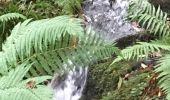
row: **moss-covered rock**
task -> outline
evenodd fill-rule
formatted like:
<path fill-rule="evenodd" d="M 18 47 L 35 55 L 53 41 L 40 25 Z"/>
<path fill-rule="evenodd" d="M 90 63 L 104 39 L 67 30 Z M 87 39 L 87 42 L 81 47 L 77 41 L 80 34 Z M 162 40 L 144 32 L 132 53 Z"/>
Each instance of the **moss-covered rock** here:
<path fill-rule="evenodd" d="M 103 96 L 102 100 L 140 100 L 140 96 L 142 96 L 143 91 L 146 86 L 147 86 L 148 76 L 149 75 L 148 72 L 137 72 L 127 81 L 128 80 L 123 80 L 122 83 L 121 87 L 118 89 L 116 89 L 113 91 L 108 92 L 105 96 Z"/>
<path fill-rule="evenodd" d="M 116 89 L 117 87 L 117 86 L 119 79 L 120 76 L 124 76 L 128 71 L 129 70 L 131 69 L 129 65 L 130 64 L 124 63 L 126 62 L 120 63 L 114 64 L 114 65 L 109 67 L 109 66 L 111 62 L 111 59 L 110 61 L 103 63 L 98 64 L 90 67 L 89 70 L 87 82 L 85 93 L 85 100 L 99 100 L 102 96 L 104 94 L 108 93 L 108 91 L 112 91 Z"/>
<path fill-rule="evenodd" d="M 125 62 L 122 61 L 111 66 L 109 66 L 112 60 L 106 61 L 108 62 L 98 64 L 90 67 L 89 70 L 88 76 L 87 83 L 84 95 L 82 100 L 139 100 L 144 97 L 150 99 L 155 97 L 151 96 L 151 98 L 148 93 L 145 97 L 143 93 L 146 87 L 148 87 L 149 84 L 148 83 L 151 78 L 150 76 L 152 73 L 151 69 L 147 70 L 148 69 L 144 70 L 132 71 L 132 67 L 130 66 L 134 65 L 135 61 Z M 129 80 L 125 80 L 124 77 L 127 73 L 131 73 L 129 78 L 127 79 Z M 154 92 L 154 87 L 153 90 Z"/>

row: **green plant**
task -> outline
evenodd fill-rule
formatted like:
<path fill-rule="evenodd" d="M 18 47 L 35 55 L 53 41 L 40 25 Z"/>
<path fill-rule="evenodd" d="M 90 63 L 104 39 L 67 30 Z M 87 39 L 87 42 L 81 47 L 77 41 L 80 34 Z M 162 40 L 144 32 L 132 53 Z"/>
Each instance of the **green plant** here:
<path fill-rule="evenodd" d="M 10 20 L 19 18 L 26 19 L 26 17 L 21 14 L 17 13 L 7 13 L 9 14 L 5 14 L 1 16 L 0 15 L 0 20 L 2 23 L 10 21 Z"/>
<path fill-rule="evenodd" d="M 142 96 L 143 90 L 147 85 L 149 72 L 148 74 L 148 72 L 142 72 L 138 71 L 140 72 L 136 72 L 133 74 L 134 75 L 130 77 L 128 81 L 127 80 L 123 80 L 122 78 L 122 82 L 121 85 L 119 89 L 118 88 L 109 92 L 102 97 L 103 98 L 99 100 L 140 100 L 139 98 Z"/>
<path fill-rule="evenodd" d="M 18 24 L 12 29 L 11 34 L 7 39 L 3 45 L 2 50 L 0 53 L 0 73 L 1 75 L 0 80 L 1 80 L 0 84 L 5 85 L 2 89 L 2 93 L 0 96 L 4 98 L 1 100 L 18 100 L 18 98 L 23 100 L 27 100 L 28 95 L 34 100 L 49 100 L 51 97 L 51 91 L 43 96 L 39 97 L 41 95 L 45 92 L 41 92 L 49 89 L 44 85 L 40 86 L 37 84 L 41 83 L 50 77 L 44 77 L 46 78 L 40 77 L 46 75 L 53 75 L 56 71 L 61 74 L 66 70 L 72 67 L 68 61 L 71 60 L 75 64 L 85 64 L 83 65 L 91 64 L 96 61 L 104 58 L 109 57 L 114 53 L 119 53 L 117 48 L 115 47 L 113 43 L 109 43 L 108 41 L 104 41 L 103 39 L 90 29 L 86 30 L 83 29 L 81 20 L 70 16 L 57 16 L 59 17 L 52 18 L 33 21 L 32 19 L 25 20 L 24 22 Z M 23 78 L 30 78 L 35 76 L 39 83 L 35 82 L 36 86 L 28 90 L 27 87 L 20 87 L 20 83 L 23 84 Z M 30 85 L 30 81 L 32 86 L 32 80 L 26 81 L 25 85 Z M 64 68 L 64 65 L 67 65 L 67 69 Z M 11 95 L 12 96 L 6 95 L 6 93 Z M 16 90 L 18 92 L 12 92 Z"/>
<path fill-rule="evenodd" d="M 63 13 L 68 14 L 76 14 L 80 12 L 81 10 L 81 4 L 82 0 L 54 0 L 61 8 L 62 6 L 62 9 Z"/>
<path fill-rule="evenodd" d="M 8 37 L 6 42 L 4 43 L 3 48 L 1 59 L 2 59 L 0 65 L 1 66 L 8 67 L 5 69 L 10 69 L 18 64 L 19 64 L 27 60 L 29 60 L 28 64 L 34 62 L 33 66 L 30 70 L 31 75 L 36 76 L 43 74 L 48 74 L 52 75 L 54 71 L 58 68 L 62 68 L 62 63 L 67 61 L 69 59 L 77 63 L 89 63 L 89 61 L 100 58 L 100 59 L 106 57 L 110 55 L 114 52 L 115 48 L 112 44 L 107 45 L 104 41 L 93 32 L 89 31 L 84 34 L 84 30 L 81 26 L 80 21 L 79 19 L 71 18 L 67 16 L 62 16 L 50 19 L 45 19 L 31 22 L 30 18 L 22 23 L 17 24 L 12 31 L 10 36 Z M 0 73 L 5 73 L 1 69 Z M 86 53 L 84 52 L 89 51 Z M 81 58 L 82 60 L 79 59 Z"/>
<path fill-rule="evenodd" d="M 170 90 L 169 86 L 170 82 L 169 83 L 170 75 L 169 58 L 170 48 L 170 44 L 169 40 L 170 36 L 169 37 L 170 30 L 169 26 L 166 20 L 167 18 L 167 14 L 162 11 L 161 10 L 159 6 L 157 9 L 153 6 L 146 0 L 131 0 L 130 2 L 129 15 L 129 19 L 132 21 L 137 21 L 141 26 L 141 27 L 146 29 L 147 31 L 147 33 L 153 33 L 158 36 L 158 39 L 150 42 L 149 43 L 143 42 L 138 42 L 138 44 L 126 48 L 121 51 L 122 57 L 119 56 L 118 58 L 114 60 L 112 64 L 123 59 L 129 60 L 132 59 L 140 59 L 143 54 L 147 59 L 148 55 L 149 54 L 156 51 L 162 51 L 163 54 L 161 55 L 163 56 L 157 63 L 159 64 L 155 67 L 155 71 L 160 74 L 159 75 L 158 77 L 160 86 L 165 92 L 167 94 L 166 98 L 169 100 L 170 100 Z"/>
<path fill-rule="evenodd" d="M 0 14 L 2 15 L 8 13 L 16 13 L 14 12 L 20 13 L 24 15 L 28 18 L 40 19 L 45 18 L 51 18 L 56 16 L 61 15 L 62 9 L 59 8 L 57 4 L 55 4 L 53 0 L 13 0 L 9 2 L 0 6 Z"/>
<path fill-rule="evenodd" d="M 48 79 L 51 79 L 51 76 L 41 76 L 33 78 L 31 78 L 24 80 L 23 79 L 26 74 L 32 65 L 33 64 L 27 64 L 25 61 L 23 64 L 16 66 L 18 67 L 14 70 L 10 70 L 8 74 L 1 77 L 0 80 L 0 99 L 3 100 L 51 100 L 52 96 L 53 93 L 51 89 L 44 85 L 42 83 Z"/>
<path fill-rule="evenodd" d="M 12 29 L 11 27 L 12 27 L 17 24 L 14 23 L 16 23 L 18 19 L 24 19 L 25 21 L 26 17 L 24 15 L 17 13 L 7 13 L 9 14 L 5 14 L 1 16 L 0 17 L 0 32 L 1 30 L 0 37 L 0 42 L 2 43 L 6 38 L 9 34 Z M 0 45 L 0 49 L 1 51 L 1 47 Z"/>
<path fill-rule="evenodd" d="M 170 30 L 169 26 L 166 21 L 167 19 L 167 13 L 165 13 L 160 9 L 160 5 L 157 9 L 146 0 L 141 1 L 139 0 L 130 0 L 129 17 L 132 21 L 137 20 L 138 23 L 148 31 L 151 33 L 158 34 L 161 36 L 166 36 L 170 34 Z"/>

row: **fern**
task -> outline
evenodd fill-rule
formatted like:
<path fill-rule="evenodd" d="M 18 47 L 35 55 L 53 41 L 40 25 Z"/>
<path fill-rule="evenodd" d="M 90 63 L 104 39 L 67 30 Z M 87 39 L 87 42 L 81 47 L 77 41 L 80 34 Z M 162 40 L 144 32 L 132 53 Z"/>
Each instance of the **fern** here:
<path fill-rule="evenodd" d="M 143 56 L 144 54 L 146 59 L 150 53 L 157 51 L 163 50 L 170 51 L 170 45 L 164 41 L 162 40 L 157 40 L 155 41 L 151 41 L 150 43 L 144 42 L 139 42 L 135 45 L 128 47 L 122 50 L 121 53 L 122 56 L 118 56 L 112 63 L 113 65 L 116 61 L 117 62 L 124 59 L 128 60 L 133 59 L 137 59 L 137 60 L 141 58 L 142 58 L 142 54 Z"/>
<path fill-rule="evenodd" d="M 81 10 L 81 4 L 82 0 L 54 0 L 61 8 L 62 6 L 63 13 L 68 14 L 74 14 Z"/>
<path fill-rule="evenodd" d="M 113 53 L 118 51 L 118 49 L 111 43 L 108 44 L 107 41 L 103 41 L 101 36 L 99 36 L 93 32 L 89 30 L 84 33 L 84 31 L 82 27 L 81 26 L 81 21 L 78 19 L 73 18 L 66 16 L 60 16 L 55 18 L 49 19 L 45 19 L 37 21 L 29 22 L 31 21 L 30 19 L 18 24 L 12 31 L 11 36 L 9 36 L 6 42 L 3 46 L 3 50 L 2 55 L 0 59 L 1 60 L 0 67 L 5 67 L 6 70 L 4 70 L 0 71 L 2 75 L 3 74 L 12 68 L 19 64 L 20 64 L 25 61 L 29 60 L 29 63 L 34 63 L 28 75 L 34 76 L 45 75 L 53 75 L 53 74 L 57 69 L 61 71 L 61 70 L 65 70 L 64 64 L 68 66 L 68 69 L 75 64 L 89 64 L 94 61 L 105 58 L 106 57 L 110 57 Z M 69 63 L 70 59 L 73 63 Z"/>
<path fill-rule="evenodd" d="M 0 18 L 0 31 L 1 29 L 0 38 L 1 36 L 0 41 L 2 43 L 5 39 L 7 35 L 8 37 L 8 33 L 9 34 L 11 30 L 10 31 L 11 27 L 12 27 L 16 24 L 13 22 L 16 22 L 16 20 L 21 19 L 26 19 L 26 17 L 21 14 L 17 13 L 6 13 L 8 14 L 1 15 Z M 0 51 L 1 49 L 1 45 L 0 46 Z"/>
<path fill-rule="evenodd" d="M 166 54 L 166 56 L 161 58 L 158 63 L 159 63 L 156 67 L 155 71 L 158 73 L 160 73 L 158 77 L 159 78 L 159 82 L 160 86 L 163 90 L 165 90 L 166 95 L 167 93 L 166 98 L 169 100 L 170 98 L 170 85 L 169 87 L 170 79 L 170 60 L 169 62 L 170 58 L 170 54 Z"/>
<path fill-rule="evenodd" d="M 166 36 L 170 34 L 170 30 L 169 26 L 166 22 L 167 18 L 167 13 L 163 12 L 160 8 L 160 5 L 157 9 L 146 0 L 131 0 L 130 3 L 129 14 L 129 18 L 132 20 L 136 20 L 140 23 L 142 27 L 150 31 L 150 32 L 155 34 L 155 36 L 158 32 L 160 36 Z"/>
<path fill-rule="evenodd" d="M 0 20 L 1 22 L 5 22 L 9 21 L 13 19 L 18 19 L 19 18 L 26 19 L 26 17 L 21 14 L 17 13 L 8 13 L 0 16 Z"/>
<path fill-rule="evenodd" d="M 144 28 L 152 33 L 152 31 L 155 35 L 159 35 L 159 40 L 148 42 L 150 43 L 143 42 L 139 42 L 136 45 L 129 47 L 126 48 L 121 51 L 122 57 L 118 56 L 113 62 L 112 64 L 123 59 L 129 60 L 130 59 L 140 59 L 141 55 L 146 55 L 146 57 L 151 52 L 158 51 L 162 51 L 160 50 L 166 51 L 166 53 L 164 57 L 163 57 L 159 60 L 155 70 L 158 74 L 159 72 L 158 80 L 159 78 L 160 87 L 164 90 L 167 95 L 166 98 L 169 100 L 170 100 L 170 89 L 169 85 L 170 81 L 170 73 L 169 68 L 170 62 L 169 64 L 170 57 L 169 52 L 170 54 L 170 45 L 169 38 L 170 29 L 167 23 L 166 22 L 167 14 L 163 12 L 160 8 L 160 5 L 157 9 L 153 6 L 146 0 L 131 0 L 130 3 L 129 13 L 129 17 L 132 21 L 134 20 L 139 22 L 143 28 Z"/>
<path fill-rule="evenodd" d="M 2 62 L 6 62 L 6 64 L 4 63 L 0 63 L 3 65 L 0 65 L 1 66 L 12 66 L 17 65 L 17 63 L 20 63 L 26 60 L 27 59 L 26 57 L 34 58 L 34 54 L 43 54 L 43 50 L 41 49 L 47 49 L 49 44 L 51 45 L 51 50 L 54 50 L 55 52 L 54 47 L 58 45 L 54 43 L 57 41 L 61 41 L 60 37 L 61 39 L 62 34 L 64 35 L 68 32 L 73 35 L 78 34 L 82 34 L 83 30 L 80 26 L 79 20 L 74 21 L 76 20 L 74 18 L 70 19 L 71 18 L 66 16 L 63 16 L 59 17 L 50 19 L 46 19 L 37 21 L 29 22 L 32 20 L 27 20 L 22 23 L 23 24 L 18 24 L 12 31 L 11 35 L 3 46 Z M 20 58 L 19 62 L 17 60 L 18 56 Z M 7 54 L 9 53 L 13 54 L 11 55 Z M 51 52 L 46 50 L 48 54 L 48 52 Z"/>
<path fill-rule="evenodd" d="M 23 64 L 17 66 L 15 70 L 11 70 L 8 74 L 0 78 L 0 99 L 3 100 L 51 100 L 52 98 L 52 91 L 46 86 L 39 84 L 47 80 L 52 78 L 49 76 L 45 76 L 33 78 L 25 80 L 23 80 L 24 77 L 32 65 L 33 64 L 27 64 L 27 62 L 23 62 Z M 29 84 L 29 82 L 34 82 L 31 84 Z"/>
<path fill-rule="evenodd" d="M 20 18 L 25 20 L 27 18 L 23 15 L 18 13 L 8 13 L 6 14 L 0 16 L 0 21 L 3 31 L 2 29 L 1 38 L 4 32 L 5 34 L 4 30 L 5 32 L 6 24 L 6 23 L 10 21 L 15 19 L 19 19 Z"/>
<path fill-rule="evenodd" d="M 71 66 L 83 64 L 86 65 L 93 64 L 95 61 L 109 57 L 114 53 L 119 53 L 119 49 L 114 46 L 114 43 L 109 43 L 108 41 L 104 41 L 101 36 L 96 33 L 90 29 L 86 30 L 83 29 L 81 19 L 73 18 L 69 16 L 60 16 L 53 18 L 34 21 L 30 18 L 22 23 L 18 23 L 13 29 L 10 36 L 7 39 L 3 45 L 3 49 L 0 53 L 0 71 L 1 75 L 0 82 L 0 99 L 3 100 L 52 100 L 52 91 L 46 86 L 41 84 L 48 79 L 51 79 L 51 74 L 52 75 L 57 71 L 62 74 L 63 71 L 70 70 Z M 50 75 L 50 76 L 43 76 L 45 75 Z M 23 78 L 29 78 L 24 80 Z M 33 78 L 33 76 L 37 76 Z"/>

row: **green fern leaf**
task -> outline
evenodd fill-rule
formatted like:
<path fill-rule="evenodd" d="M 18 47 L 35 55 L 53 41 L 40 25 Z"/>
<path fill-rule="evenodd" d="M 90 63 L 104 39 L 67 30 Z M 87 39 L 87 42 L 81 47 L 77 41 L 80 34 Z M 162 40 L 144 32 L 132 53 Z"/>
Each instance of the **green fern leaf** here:
<path fill-rule="evenodd" d="M 9 13 L 7 14 L 1 15 L 0 18 L 1 23 L 2 22 L 6 22 L 13 19 L 18 19 L 19 18 L 26 19 L 26 17 L 21 14 L 17 13 Z"/>
<path fill-rule="evenodd" d="M 151 32 L 149 33 L 154 33 L 155 35 L 158 34 L 161 36 L 166 36 L 170 34 L 170 30 L 169 26 L 166 22 L 167 16 L 167 14 L 160 9 L 160 5 L 157 9 L 146 0 L 131 0 L 130 4 L 129 13 L 129 17 L 132 21 L 135 20 L 135 21 L 137 20 L 141 25 L 141 26 L 149 31 Z M 136 13 L 137 11 L 137 15 Z M 140 2 L 142 3 L 139 3 Z"/>
<path fill-rule="evenodd" d="M 52 78 L 48 76 L 37 77 L 25 80 L 23 80 L 24 77 L 29 70 L 32 65 L 27 62 L 24 63 L 16 67 L 15 70 L 11 70 L 8 74 L 0 78 L 0 100 L 51 100 L 52 98 L 52 90 L 46 86 L 40 85 L 39 84 L 47 80 Z M 31 84 L 29 84 L 29 82 L 34 82 Z"/>
<path fill-rule="evenodd" d="M 8 38 L 6 42 L 3 46 L 3 60 L 0 60 L 4 63 L 0 63 L 0 66 L 9 66 L 8 69 L 10 69 L 23 62 L 27 60 L 30 62 L 28 63 L 34 63 L 33 67 L 28 71 L 30 71 L 28 76 L 49 75 L 51 75 L 58 70 L 65 70 L 64 64 L 70 67 L 75 65 L 69 65 L 68 61 L 76 62 L 76 64 L 88 64 L 91 62 L 96 61 L 100 59 L 106 58 L 111 56 L 113 53 L 118 52 L 118 48 L 116 48 L 113 44 L 103 40 L 101 36 L 99 36 L 94 32 L 90 30 L 84 33 L 84 31 L 82 27 L 81 26 L 81 22 L 79 19 L 68 17 L 70 16 L 60 16 L 55 18 L 49 19 L 45 19 L 37 21 L 29 22 L 32 20 L 26 20 L 25 22 L 21 23 L 20 23 L 13 29 L 11 34 Z"/>
<path fill-rule="evenodd" d="M 170 64 L 170 60 L 169 62 L 170 58 L 170 56 L 168 53 L 166 56 L 161 58 L 158 63 L 159 63 L 156 67 L 155 71 L 158 73 L 160 73 L 158 77 L 159 78 L 159 82 L 160 86 L 165 92 L 167 94 L 166 98 L 169 100 L 170 98 L 170 85 L 169 87 L 170 79 L 170 70 L 169 72 L 170 68 L 169 66 Z"/>
<path fill-rule="evenodd" d="M 141 58 L 141 57 L 139 56 L 144 55 L 147 57 L 148 54 L 152 52 L 163 50 L 165 50 L 170 51 L 170 45 L 165 42 L 159 40 L 155 41 L 151 41 L 150 43 L 144 42 L 137 42 L 139 43 L 133 46 L 128 47 L 122 50 L 121 53 L 122 57 L 120 56 L 117 57 L 112 63 L 112 64 L 119 61 L 123 59 L 130 60 L 130 59 L 134 59 L 136 58 L 137 60 Z"/>

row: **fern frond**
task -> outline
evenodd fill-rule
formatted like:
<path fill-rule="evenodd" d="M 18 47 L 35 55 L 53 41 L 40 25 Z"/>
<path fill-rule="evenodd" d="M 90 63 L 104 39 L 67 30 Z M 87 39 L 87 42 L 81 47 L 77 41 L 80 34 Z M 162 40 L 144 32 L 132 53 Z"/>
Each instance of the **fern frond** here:
<path fill-rule="evenodd" d="M 8 74 L 0 78 L 0 100 L 51 100 L 52 98 L 52 92 L 47 86 L 39 85 L 41 83 L 48 79 L 51 79 L 51 77 L 46 76 L 33 78 L 25 80 L 23 80 L 23 78 L 29 70 L 31 66 L 32 65 L 27 63 L 29 62 L 22 62 L 24 63 L 20 65 L 15 68 L 15 70 L 11 70 Z M 31 82 L 33 83 L 28 83 Z"/>
<path fill-rule="evenodd" d="M 170 85 L 169 87 L 170 79 L 170 64 L 169 59 L 170 61 L 170 55 L 169 53 L 170 49 L 169 40 L 170 28 L 166 21 L 167 19 L 167 14 L 163 12 L 160 8 L 160 5 L 157 9 L 146 0 L 131 0 L 131 5 L 129 11 L 130 16 L 129 16 L 132 20 L 136 20 L 140 23 L 142 27 L 146 29 L 152 33 L 157 34 L 161 37 L 163 38 L 158 41 L 149 43 L 145 43 L 145 42 L 141 44 L 136 46 L 136 45 L 121 51 L 125 53 L 126 54 L 123 54 L 126 59 L 134 58 L 135 56 L 138 57 L 142 54 L 146 54 L 151 51 L 151 52 L 155 50 L 163 50 L 161 49 L 168 51 L 168 54 L 167 54 L 159 60 L 155 70 L 159 74 L 158 79 L 159 77 L 159 83 L 161 88 L 165 91 L 167 100 L 170 100 Z M 122 59 L 123 58 L 119 57 L 113 63 Z M 138 47 L 137 48 L 137 49 L 134 48 Z"/>
<path fill-rule="evenodd" d="M 100 35 L 99 37 L 96 33 L 90 31 L 84 32 L 83 28 L 81 26 L 81 21 L 78 19 L 73 18 L 66 16 L 60 16 L 55 18 L 49 19 L 45 19 L 37 21 L 30 22 L 30 20 L 26 20 L 25 22 L 21 23 L 18 24 L 12 31 L 11 35 L 3 46 L 3 51 L 2 53 L 3 55 L 1 59 L 0 67 L 3 66 L 8 66 L 9 69 L 27 60 L 30 62 L 28 63 L 34 63 L 33 67 L 30 70 L 30 74 L 28 74 L 32 76 L 45 75 L 52 75 L 57 69 L 61 69 L 65 68 L 64 65 L 67 65 L 68 69 L 75 64 L 89 63 L 96 60 L 106 58 L 104 57 L 109 57 L 114 53 L 118 51 L 118 48 L 117 48 L 111 43 L 108 44 L 106 40 L 105 42 Z M 71 60 L 71 64 L 68 62 Z"/>
<path fill-rule="evenodd" d="M 4 75 L 8 72 L 8 67 L 5 62 L 5 58 L 2 57 L 4 56 L 2 52 L 0 52 L 0 62 L 3 66 L 0 67 L 0 72 L 3 76 Z M 0 74 L 0 76 L 1 76 L 1 75 Z"/>
<path fill-rule="evenodd" d="M 160 8 L 160 5 L 157 9 L 146 0 L 131 0 L 130 3 L 129 14 L 129 18 L 132 20 L 138 21 L 141 25 L 144 28 L 151 32 L 151 33 L 158 34 L 161 36 L 166 36 L 170 34 L 170 28 L 168 24 L 166 23 L 167 19 L 167 13 L 163 12 Z"/>
<path fill-rule="evenodd" d="M 158 62 L 159 63 L 156 67 L 155 71 L 160 74 L 159 75 L 159 77 L 158 75 L 160 87 L 164 90 L 167 95 L 166 96 L 167 100 L 170 100 L 170 85 L 169 87 L 170 79 L 170 54 L 165 55 L 167 56 L 161 58 Z"/>
<path fill-rule="evenodd" d="M 0 65 L 1 66 L 12 66 L 17 65 L 17 63 L 20 63 L 26 60 L 28 58 L 26 57 L 34 58 L 34 54 L 41 54 L 43 51 L 44 50 L 48 52 L 47 49 L 54 50 L 56 48 L 62 48 L 62 44 L 61 47 L 57 44 L 56 43 L 56 42 L 60 42 L 61 44 L 62 40 L 61 37 L 63 37 L 67 34 L 80 36 L 78 35 L 83 34 L 83 29 L 81 26 L 80 20 L 78 19 L 72 18 L 68 16 L 60 16 L 55 18 L 49 19 L 45 19 L 37 21 L 29 22 L 32 20 L 27 20 L 21 24 L 20 22 L 12 31 L 11 35 L 3 46 L 3 55 L 1 60 L 2 62 Z M 18 59 L 20 59 L 19 62 L 18 61 Z"/>
<path fill-rule="evenodd" d="M 170 45 L 165 42 L 158 40 L 156 41 L 151 41 L 150 43 L 144 42 L 138 42 L 138 44 L 128 47 L 122 50 L 121 53 L 122 57 L 120 56 L 117 57 L 112 63 L 112 64 L 121 60 L 124 59 L 128 60 L 133 59 L 137 59 L 137 60 L 141 58 L 141 55 L 145 55 L 147 57 L 148 54 L 152 52 L 163 50 L 165 50 L 170 51 Z"/>
<path fill-rule="evenodd" d="M 155 18 L 163 21 L 163 23 L 165 23 L 167 19 L 166 20 L 167 16 L 167 13 L 163 12 L 160 8 L 160 5 L 157 10 L 153 5 L 148 2 L 148 0 L 141 0 L 143 1 L 139 0 L 130 0 L 129 3 L 129 17 L 133 19 L 139 19 L 135 17 L 138 17 L 138 15 L 143 14 L 147 14 L 151 16 L 155 17 Z"/>
<path fill-rule="evenodd" d="M 19 66 L 14 70 L 12 70 L 8 73 L 7 77 L 5 74 L 1 79 L 0 77 L 0 89 L 3 89 L 13 87 L 17 85 L 18 85 L 19 81 L 20 83 L 21 81 L 28 71 L 30 69 L 31 65 L 32 64 L 28 64 L 27 62 L 25 62 Z"/>
<path fill-rule="evenodd" d="M 7 89 L 5 90 L 0 90 L 0 99 L 3 100 L 52 100 L 52 91 L 50 91 L 50 89 L 48 87 L 44 86 L 40 86 L 35 89 L 30 89 L 16 88 L 17 87 Z"/>
<path fill-rule="evenodd" d="M 6 22 L 10 20 L 15 19 L 22 18 L 20 19 L 25 19 L 27 18 L 23 15 L 18 13 L 8 13 L 0 16 L 0 21 L 2 22 Z"/>
<path fill-rule="evenodd" d="M 10 31 L 11 31 L 15 24 L 15 21 L 16 23 L 18 19 L 24 19 L 25 21 L 26 17 L 24 15 L 17 13 L 6 13 L 8 14 L 1 15 L 0 18 L 0 31 L 1 29 L 0 36 L 1 43 L 0 46 L 0 50 L 2 50 L 2 43 L 6 38 L 6 36 L 9 36 Z"/>

